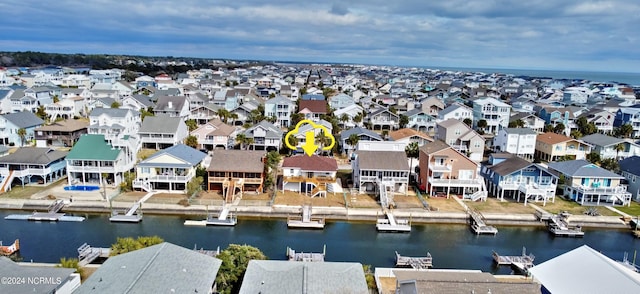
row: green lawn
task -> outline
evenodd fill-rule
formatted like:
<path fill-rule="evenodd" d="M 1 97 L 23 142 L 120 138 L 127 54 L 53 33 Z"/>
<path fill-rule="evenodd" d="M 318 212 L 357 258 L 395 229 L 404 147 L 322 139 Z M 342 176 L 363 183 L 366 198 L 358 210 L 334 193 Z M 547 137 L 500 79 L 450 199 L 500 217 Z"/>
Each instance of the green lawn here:
<path fill-rule="evenodd" d="M 630 215 L 635 217 L 640 215 L 640 203 L 632 201 L 630 206 L 628 207 L 625 206 L 625 207 L 616 206 L 615 208 Z"/>

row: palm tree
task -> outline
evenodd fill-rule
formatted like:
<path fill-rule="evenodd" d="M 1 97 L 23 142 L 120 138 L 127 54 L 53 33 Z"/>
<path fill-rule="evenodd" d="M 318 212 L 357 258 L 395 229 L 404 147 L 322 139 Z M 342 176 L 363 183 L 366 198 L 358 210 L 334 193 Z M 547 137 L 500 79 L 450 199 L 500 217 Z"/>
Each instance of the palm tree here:
<path fill-rule="evenodd" d="M 482 119 L 477 122 L 477 126 L 479 129 L 484 131 L 484 130 L 488 125 L 486 120 Z"/>
<path fill-rule="evenodd" d="M 625 147 L 623 143 L 620 143 L 614 146 L 614 150 L 616 151 L 616 160 L 618 160 L 620 158 L 619 155 L 620 152 L 625 150 Z"/>
<path fill-rule="evenodd" d="M 227 123 L 228 119 L 229 118 L 231 113 L 227 110 L 223 108 L 219 108 L 216 113 L 221 120 L 225 123 Z"/>
<path fill-rule="evenodd" d="M 191 132 L 198 128 L 198 126 L 197 122 L 193 119 L 189 119 L 185 121 L 186 126 L 187 125 L 189 132 Z"/>
<path fill-rule="evenodd" d="M 359 136 L 356 134 L 351 134 L 345 141 L 347 144 L 351 146 L 350 150 L 354 150 L 359 140 Z"/>
<path fill-rule="evenodd" d="M 298 138 L 296 136 L 292 135 L 288 137 L 288 143 L 292 146 L 296 147 L 296 149 L 299 142 Z"/>
<path fill-rule="evenodd" d="M 343 127 L 344 125 L 348 120 L 349 122 L 349 116 L 345 113 L 341 115 L 339 119 L 340 121 L 341 123 L 342 121 Z"/>
<path fill-rule="evenodd" d="M 358 124 L 359 124 L 363 121 L 364 115 L 364 114 L 360 112 L 361 113 L 356 114 L 353 119 L 354 122 Z"/>
<path fill-rule="evenodd" d="M 193 136 L 194 135 L 190 135 L 186 137 L 185 140 L 184 144 L 195 149 L 198 147 L 198 141 L 197 137 Z"/>
<path fill-rule="evenodd" d="M 247 146 L 247 150 L 255 143 L 254 138 L 250 137 L 247 137 L 245 142 Z"/>
<path fill-rule="evenodd" d="M 316 144 L 319 145 L 318 151 L 320 152 L 318 153 L 322 153 L 323 151 L 322 149 L 328 144 L 330 144 L 330 140 L 331 141 L 329 137 L 325 135 L 324 131 L 322 131 L 318 133 L 315 138 Z"/>
<path fill-rule="evenodd" d="M 405 147 L 405 151 L 407 155 L 410 159 L 410 169 L 411 171 L 413 159 L 419 157 L 419 147 L 417 142 L 412 142 Z"/>
<path fill-rule="evenodd" d="M 25 144 L 26 135 L 27 135 L 26 129 L 22 128 L 19 128 L 17 131 L 17 135 L 20 137 L 21 141 L 21 146 L 24 146 Z"/>
<path fill-rule="evenodd" d="M 235 137 L 236 143 L 240 144 L 240 149 L 244 149 L 244 145 L 247 143 L 247 139 L 248 139 L 244 133 L 239 133 L 238 135 L 237 133 L 236 139 Z"/>
<path fill-rule="evenodd" d="M 233 124 L 235 123 L 235 119 L 236 121 L 239 117 L 237 113 L 230 113 L 229 118 L 233 119 L 232 120 L 231 124 L 232 123 Z"/>

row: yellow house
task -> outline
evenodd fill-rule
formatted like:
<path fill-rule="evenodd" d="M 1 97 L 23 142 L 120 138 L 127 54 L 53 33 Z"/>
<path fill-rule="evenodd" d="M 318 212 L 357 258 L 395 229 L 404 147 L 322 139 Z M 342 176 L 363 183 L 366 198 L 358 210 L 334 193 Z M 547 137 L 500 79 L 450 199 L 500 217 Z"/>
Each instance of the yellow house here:
<path fill-rule="evenodd" d="M 537 135 L 534 157 L 551 162 L 563 157 L 570 160 L 585 159 L 587 154 L 591 153 L 591 145 L 580 140 L 574 139 L 570 137 L 550 132 Z"/>

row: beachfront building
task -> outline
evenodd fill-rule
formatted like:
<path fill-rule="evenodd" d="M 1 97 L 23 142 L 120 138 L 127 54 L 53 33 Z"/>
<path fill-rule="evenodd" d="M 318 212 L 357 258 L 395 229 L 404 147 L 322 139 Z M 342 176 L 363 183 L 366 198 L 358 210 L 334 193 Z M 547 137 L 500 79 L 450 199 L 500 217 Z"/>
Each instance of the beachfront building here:
<path fill-rule="evenodd" d="M 536 139 L 534 158 L 546 161 L 556 161 L 560 159 L 568 159 L 572 160 L 581 159 L 585 159 L 587 154 L 591 152 L 592 146 L 581 140 L 578 140 L 564 135 L 551 132 L 546 132 L 548 133 L 539 134 Z"/>
<path fill-rule="evenodd" d="M 65 158 L 69 152 L 63 151 L 59 151 L 49 148 L 27 147 L 21 147 L 14 152 L 8 155 L 0 157 L 0 192 L 11 190 L 12 183 L 17 179 L 23 187 L 27 184 L 38 184 L 47 185 L 61 178 L 65 175 Z"/>
<path fill-rule="evenodd" d="M 504 200 L 504 195 L 510 196 L 518 202 L 523 198 L 525 206 L 530 201 L 537 202 L 542 202 L 544 206 L 549 201 L 554 202 L 555 200 L 557 177 L 548 172 L 546 168 L 516 156 L 510 153 L 495 153 L 489 156 L 488 164 L 481 167 L 481 173 L 485 180 L 489 191 L 499 199 Z"/>
<path fill-rule="evenodd" d="M 627 185 L 620 184 L 624 177 L 584 160 L 571 160 L 573 161 L 550 162 L 547 167 L 551 173 L 558 177 L 563 176 L 565 179 L 565 187 L 563 193 L 566 196 L 582 205 L 620 205 L 629 206 L 631 201 L 632 195 L 627 189 Z"/>
<path fill-rule="evenodd" d="M 284 158 L 282 165 L 282 191 L 292 191 L 306 194 L 313 198 L 317 196 L 322 197 L 326 197 L 327 192 L 334 193 L 340 188 L 336 183 L 336 177 L 338 166 L 336 160 L 332 157 L 320 156 L 316 155 L 310 156 L 304 154 Z"/>
<path fill-rule="evenodd" d="M 262 190 L 264 181 L 265 174 L 264 157 L 266 152 L 249 150 L 214 150 L 210 165 L 207 169 L 208 177 L 208 191 L 221 191 L 227 202 L 233 202 L 236 196 L 241 198 L 244 191 L 253 191 L 258 192 Z"/>
<path fill-rule="evenodd" d="M 473 123 L 476 128 L 479 121 L 482 120 L 486 121 L 486 126 L 483 131 L 492 134 L 496 134 L 500 129 L 509 127 L 508 126 L 510 116 L 511 106 L 494 98 L 489 97 L 489 98 L 478 99 L 473 101 Z"/>
<path fill-rule="evenodd" d="M 353 160 L 351 161 L 353 172 L 353 183 L 360 193 L 378 193 L 382 185 L 392 187 L 393 192 L 406 195 L 409 183 L 409 178 L 410 170 L 403 144 L 395 144 L 399 146 L 396 151 L 367 148 L 366 146 L 377 142 L 367 142 L 363 143 L 358 143 L 358 148 L 354 152 Z"/>
<path fill-rule="evenodd" d="M 528 160 L 533 160 L 536 142 L 536 132 L 530 129 L 524 128 L 504 128 L 499 130 L 497 135 L 493 139 L 493 147 L 496 152 L 507 152 Z"/>
<path fill-rule="evenodd" d="M 158 115 L 146 117 L 141 126 L 139 131 L 139 135 L 141 143 L 144 148 L 150 148 L 158 150 L 174 146 L 182 142 L 189 134 L 187 125 L 181 117 L 172 117 L 165 115 Z"/>
<path fill-rule="evenodd" d="M 71 147 L 79 139 L 81 135 L 86 134 L 89 123 L 84 120 L 68 119 L 61 121 L 57 121 L 53 123 L 37 127 L 34 132 L 37 147 L 58 146 Z"/>
<path fill-rule="evenodd" d="M 581 137 L 581 140 L 593 146 L 592 151 L 600 155 L 600 159 L 613 158 L 618 160 L 630 157 L 628 156 L 640 155 L 640 145 L 632 141 L 614 137 L 598 133 Z"/>
<path fill-rule="evenodd" d="M 479 165 L 475 162 L 443 141 L 439 140 L 426 144 L 420 148 L 419 157 L 419 172 L 418 183 L 421 190 L 425 191 L 432 196 L 444 196 L 448 197 L 452 194 L 461 195 L 463 199 L 480 200 L 486 200 L 487 195 L 487 191 L 484 180 L 479 174 Z"/>
<path fill-rule="evenodd" d="M 109 186 L 117 187 L 124 179 L 124 173 L 133 169 L 135 162 L 131 157 L 136 155 L 125 148 L 115 147 L 105 137 L 105 135 L 87 134 L 80 137 L 69 153 L 66 157 L 66 167 L 68 182 L 69 185 L 86 185 L 90 184 L 99 186 L 106 182 Z"/>
<path fill-rule="evenodd" d="M 186 190 L 187 183 L 191 181 L 196 175 L 196 169 L 202 162 L 206 156 L 206 154 L 183 144 L 178 144 L 163 150 L 160 150 L 136 165 L 136 178 L 133 182 L 133 187 L 142 189 L 148 192 L 154 190 L 166 190 L 170 192 Z"/>

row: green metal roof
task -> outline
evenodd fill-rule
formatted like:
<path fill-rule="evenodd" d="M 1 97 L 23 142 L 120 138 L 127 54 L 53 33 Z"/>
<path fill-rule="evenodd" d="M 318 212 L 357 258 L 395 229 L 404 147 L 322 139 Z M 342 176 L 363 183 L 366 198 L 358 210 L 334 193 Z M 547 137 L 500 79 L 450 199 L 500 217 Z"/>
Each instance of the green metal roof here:
<path fill-rule="evenodd" d="M 99 160 L 112 161 L 116 160 L 121 150 L 117 149 L 113 149 L 111 145 L 106 141 L 104 135 L 85 134 L 76 142 L 66 158 L 69 160 Z"/>

